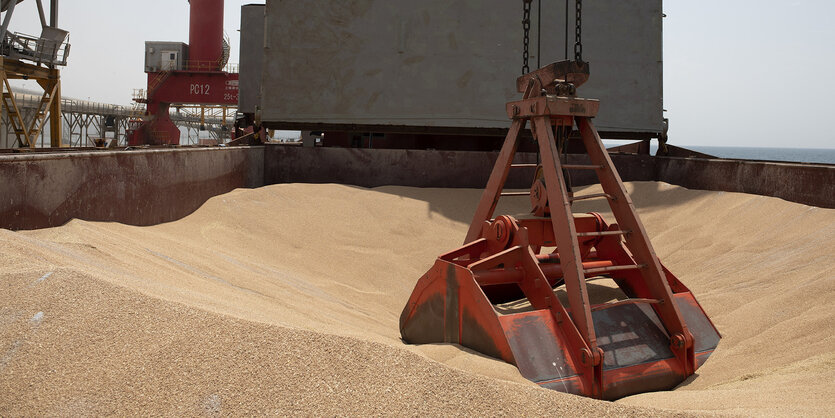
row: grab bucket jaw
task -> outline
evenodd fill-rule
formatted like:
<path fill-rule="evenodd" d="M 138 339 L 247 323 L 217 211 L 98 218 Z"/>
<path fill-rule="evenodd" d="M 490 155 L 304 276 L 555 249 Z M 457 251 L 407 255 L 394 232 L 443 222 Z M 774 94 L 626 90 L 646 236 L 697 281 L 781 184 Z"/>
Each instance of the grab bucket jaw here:
<path fill-rule="evenodd" d="M 592 318 L 598 346 L 603 354 L 599 368 L 583 356 L 590 352 L 572 322 L 571 314 L 554 298 L 556 306 L 519 312 L 502 312 L 487 295 L 491 293 L 496 300 L 507 300 L 490 288 L 498 285 L 481 285 L 479 277 L 490 277 L 468 268 L 482 259 L 459 260 L 453 257 L 467 251 L 466 247 L 438 258 L 433 266 L 418 282 L 400 318 L 401 335 L 407 343 L 455 343 L 515 365 L 523 376 L 543 387 L 563 392 L 612 400 L 637 393 L 670 389 L 683 381 L 687 374 L 670 347 L 671 340 L 650 303 L 642 302 L 617 304 L 601 309 L 592 308 Z M 694 351 L 698 368 L 718 345 L 719 334 L 691 293 L 672 277 L 680 291 L 673 298 L 695 340 Z M 560 282 L 552 279 L 542 290 Z M 483 244 L 483 239 L 473 245 Z"/>

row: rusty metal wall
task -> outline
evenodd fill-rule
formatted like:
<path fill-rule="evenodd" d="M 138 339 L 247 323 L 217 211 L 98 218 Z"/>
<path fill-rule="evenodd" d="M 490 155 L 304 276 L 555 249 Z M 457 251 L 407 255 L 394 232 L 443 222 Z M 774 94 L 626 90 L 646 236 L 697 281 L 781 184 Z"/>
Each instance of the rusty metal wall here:
<path fill-rule="evenodd" d="M 514 81 L 522 72 L 522 1 L 492 0 L 360 0 L 348 2 L 283 1 L 269 0 L 266 4 L 266 32 L 261 90 L 263 119 L 268 126 L 283 129 L 404 131 L 438 133 L 454 131 L 484 134 L 508 128 L 505 103 L 518 98 Z M 579 93 L 585 97 L 599 98 L 603 102 L 595 125 L 603 132 L 654 133 L 662 131 L 662 19 L 661 0 L 601 0 L 583 3 L 583 58 L 590 63 L 592 76 Z M 565 8 L 562 2 L 542 2 L 542 65 L 565 58 Z M 534 1 L 531 37 L 531 69 L 537 66 L 537 9 Z M 571 0 L 569 27 L 569 56 L 573 57 L 574 5 Z M 242 27 L 244 33 L 255 28 Z"/>
<path fill-rule="evenodd" d="M 242 148 L 229 149 L 219 148 L 68 153 L 0 156 L 0 228 L 15 229 L 34 229 L 61 225 L 74 218 L 95 221 L 112 221 L 135 225 L 150 225 L 179 219 L 194 211 L 209 198 L 242 187 L 257 187 L 263 185 L 263 148 Z"/>
<path fill-rule="evenodd" d="M 656 157 L 656 176 L 658 180 L 692 189 L 735 192 L 777 197 L 786 200 L 824 208 L 835 208 L 835 165 L 766 162 L 756 161 L 665 157 Z"/>
<path fill-rule="evenodd" d="M 132 151 L 72 152 L 0 156 L 0 229 L 30 229 L 58 226 L 74 218 L 95 221 L 112 221 L 135 225 L 149 225 L 177 220 L 193 212 L 209 198 L 242 187 L 256 187 L 279 183 L 338 183 L 369 187 L 387 185 L 483 188 L 496 157 L 496 152 L 356 149 L 269 145 L 256 147 L 163 149 Z M 637 154 L 611 154 L 624 181 L 661 181 L 689 188 L 758 194 L 825 208 L 835 208 L 835 165 L 778 163 L 694 158 L 659 157 Z M 513 171 L 508 184 L 514 188 L 529 188 L 532 172 Z M 571 172 L 574 185 L 592 184 L 596 180 L 591 172 Z M 520 162 L 535 162 L 535 155 L 523 153 L 516 158 Z M 570 154 L 568 163 L 583 164 L 584 157 Z"/>
<path fill-rule="evenodd" d="M 498 152 L 373 149 L 324 147 L 267 146 L 265 153 L 265 183 L 339 183 L 367 187 L 391 185 L 426 187 L 484 188 L 497 156 Z M 654 177 L 653 157 L 646 155 L 611 155 L 624 181 L 651 181 Z M 534 173 L 533 169 L 517 169 L 510 172 L 507 182 L 509 188 L 530 188 Z M 595 183 L 597 178 L 586 170 L 571 170 L 572 184 L 580 186 Z M 521 163 L 536 163 L 536 153 L 518 153 L 514 161 Z M 587 156 L 567 155 L 569 164 L 589 164 Z"/>
<path fill-rule="evenodd" d="M 290 146 L 267 145 L 265 152 L 265 184 L 290 182 L 339 183 L 368 187 L 395 185 L 422 187 L 458 187 L 483 188 L 498 152 L 412 150 L 388 150 L 345 148 L 309 148 Z M 694 158 L 659 157 L 637 154 L 612 154 L 612 159 L 624 181 L 661 181 L 693 189 L 748 193 L 781 198 L 789 201 L 826 208 L 835 208 L 835 165 L 786 163 Z M 513 169 L 508 180 L 509 188 L 529 188 L 532 173 Z M 591 172 L 571 170 L 572 184 L 581 185 L 596 183 L 596 177 Z M 535 162 L 535 154 L 520 153 L 517 157 L 517 162 Z M 568 155 L 570 164 L 587 164 L 586 156 Z"/>

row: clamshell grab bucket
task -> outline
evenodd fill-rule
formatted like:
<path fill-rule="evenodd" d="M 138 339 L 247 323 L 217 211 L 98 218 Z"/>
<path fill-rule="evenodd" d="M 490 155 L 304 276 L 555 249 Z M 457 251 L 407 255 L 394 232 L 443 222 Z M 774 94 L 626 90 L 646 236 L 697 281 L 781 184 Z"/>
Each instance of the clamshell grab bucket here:
<path fill-rule="evenodd" d="M 401 335 L 407 343 L 455 343 L 516 365 L 522 375 L 546 388 L 603 399 L 614 399 L 637 393 L 672 388 L 694 373 L 718 345 L 720 335 L 691 292 L 659 261 L 621 179 L 591 121 L 599 109 L 599 101 L 573 97 L 577 87 L 588 79 L 588 63 L 566 61 L 546 66 L 517 79 L 517 89 L 524 94 L 522 100 L 508 103 L 506 109 L 512 123 L 475 213 L 463 246 L 438 258 L 433 266 L 418 282 L 400 318 Z M 517 164 L 513 162 L 524 127 L 529 126 L 542 158 L 540 164 Z M 594 171 L 602 187 L 602 192 L 578 196 L 571 191 L 571 171 Z M 530 199 L 532 212 L 519 216 L 493 216 L 499 198 L 515 196 Z M 502 192 L 510 169 L 535 169 L 530 192 Z M 571 209 L 576 200 L 605 199 L 616 222 L 609 225 L 599 213 L 574 214 Z M 592 305 L 588 280 L 611 279 L 619 290 L 619 297 Z M 563 154 L 569 141 L 581 140 L 589 163 L 567 165 Z"/>

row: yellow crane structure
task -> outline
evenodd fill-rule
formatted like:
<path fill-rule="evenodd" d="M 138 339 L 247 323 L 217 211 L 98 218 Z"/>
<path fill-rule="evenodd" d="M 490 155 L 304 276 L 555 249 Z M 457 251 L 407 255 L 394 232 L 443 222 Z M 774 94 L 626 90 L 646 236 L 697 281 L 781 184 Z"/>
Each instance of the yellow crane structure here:
<path fill-rule="evenodd" d="M 50 147 L 62 147 L 61 86 L 59 66 L 66 66 L 70 47 L 67 41 L 68 32 L 57 27 L 58 0 L 50 0 L 50 19 L 48 24 L 42 0 L 36 0 L 42 28 L 41 35 L 37 37 L 9 31 L 9 25 L 17 4 L 24 0 L 1 0 L 0 8 L 5 14 L 0 31 L 0 90 L 2 90 L 1 112 L 7 112 L 9 122 L 16 137 L 16 146 L 34 148 L 38 137 L 49 120 Z M 29 118 L 25 118 L 15 99 L 15 95 L 9 80 L 35 80 L 44 91 L 36 112 Z"/>

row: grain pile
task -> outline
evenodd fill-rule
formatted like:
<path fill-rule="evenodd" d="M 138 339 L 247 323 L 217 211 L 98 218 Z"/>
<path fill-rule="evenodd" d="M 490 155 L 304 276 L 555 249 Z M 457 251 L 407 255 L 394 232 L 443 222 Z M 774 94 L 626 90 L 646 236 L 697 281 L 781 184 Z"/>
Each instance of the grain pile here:
<path fill-rule="evenodd" d="M 686 190 L 660 183 L 636 183 L 628 185 L 661 259 L 692 289 L 725 338 L 698 376 L 671 392 L 644 394 L 609 403 L 542 390 L 521 377 L 514 367 L 450 345 L 406 346 L 399 340 L 397 318 L 415 283 L 439 254 L 460 245 L 480 191 L 385 187 L 372 190 L 339 185 L 276 185 L 254 190 L 239 190 L 211 199 L 195 213 L 179 221 L 151 227 L 73 221 L 59 228 L 17 233 L 0 231 L 0 415 L 159 414 L 241 414 L 260 413 L 347 414 L 667 415 L 674 411 L 785 415 L 802 414 L 831 415 L 835 409 L 835 308 L 829 302 L 835 295 L 835 212 L 758 196 Z M 503 207 L 509 214 L 525 211 L 525 198 Z M 603 209 L 589 204 L 578 209 Z"/>

